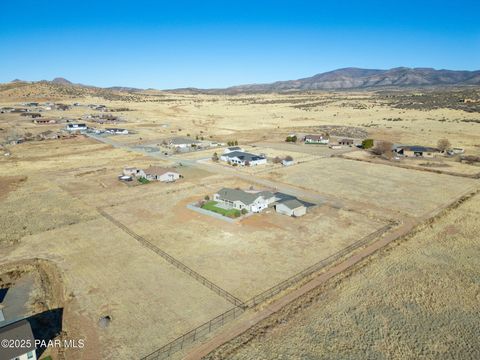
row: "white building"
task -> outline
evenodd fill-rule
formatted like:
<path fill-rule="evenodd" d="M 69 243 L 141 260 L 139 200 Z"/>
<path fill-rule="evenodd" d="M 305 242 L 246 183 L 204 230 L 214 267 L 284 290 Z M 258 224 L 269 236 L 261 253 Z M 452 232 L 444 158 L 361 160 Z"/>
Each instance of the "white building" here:
<path fill-rule="evenodd" d="M 276 200 L 275 196 L 271 191 L 249 192 L 238 189 L 224 188 L 213 195 L 213 200 L 224 205 L 225 206 L 239 210 L 245 209 L 249 212 L 261 212 Z"/>
<path fill-rule="evenodd" d="M 179 179 L 180 179 L 181 175 L 178 173 L 174 171 L 174 169 L 158 167 L 159 166 L 151 166 L 144 171 L 145 175 L 145 178 L 148 180 L 154 181 L 169 182 L 173 182 Z"/>
<path fill-rule="evenodd" d="M 296 199 L 290 199 L 278 203 L 275 205 L 275 209 L 277 213 L 283 214 L 285 215 L 297 217 L 302 216 L 306 214 L 306 206 L 302 203 Z"/>
<path fill-rule="evenodd" d="M 228 153 L 221 155 L 220 160 L 228 163 L 235 164 L 243 166 L 253 166 L 267 164 L 267 160 L 264 156 L 238 151 L 233 151 Z"/>
<path fill-rule="evenodd" d="M 69 131 L 85 131 L 87 130 L 87 126 L 86 124 L 68 123 L 66 126 L 66 130 Z"/>
<path fill-rule="evenodd" d="M 321 135 L 306 135 L 304 138 L 304 142 L 307 144 L 319 144 L 328 145 L 329 143 L 329 139 L 327 136 Z"/>
<path fill-rule="evenodd" d="M 201 143 L 198 141 L 187 138 L 174 138 L 170 140 L 169 139 L 168 146 L 172 148 L 184 149 L 197 146 Z"/>

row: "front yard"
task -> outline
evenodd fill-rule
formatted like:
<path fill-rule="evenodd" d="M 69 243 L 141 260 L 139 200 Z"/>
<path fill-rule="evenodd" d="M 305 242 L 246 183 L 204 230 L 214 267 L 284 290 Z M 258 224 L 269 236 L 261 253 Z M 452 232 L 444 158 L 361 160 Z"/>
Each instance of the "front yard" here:
<path fill-rule="evenodd" d="M 204 204 L 203 204 L 201 208 L 207 210 L 232 218 L 236 218 L 240 216 L 241 214 L 240 210 L 234 209 L 226 209 L 216 206 L 218 202 L 214 201 L 209 201 Z"/>

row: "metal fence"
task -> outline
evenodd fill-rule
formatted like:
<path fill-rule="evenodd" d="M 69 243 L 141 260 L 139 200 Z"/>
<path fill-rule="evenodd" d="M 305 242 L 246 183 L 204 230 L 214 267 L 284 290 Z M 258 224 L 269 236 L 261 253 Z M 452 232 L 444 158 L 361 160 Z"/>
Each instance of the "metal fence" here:
<path fill-rule="evenodd" d="M 267 290 L 255 296 L 244 303 L 246 307 L 253 307 L 271 298 L 282 291 L 296 284 L 308 276 L 320 270 L 345 256 L 379 236 L 390 229 L 394 224 L 389 224 L 372 233 L 332 255 L 318 262 L 298 273 Z"/>
<path fill-rule="evenodd" d="M 241 307 L 235 307 L 207 322 L 185 334 L 181 336 L 157 350 L 142 358 L 141 360 L 160 360 L 169 358 L 173 354 L 183 349 L 197 340 L 207 335 L 211 332 L 221 327 L 226 323 L 233 320 L 246 310 Z"/>
<path fill-rule="evenodd" d="M 241 304 L 235 307 L 183 335 L 141 359 L 142 360 L 160 360 L 169 358 L 173 354 L 181 350 L 212 331 L 221 327 L 223 324 L 236 318 L 248 308 L 253 307 L 271 298 L 282 291 L 296 284 L 310 275 L 329 265 L 355 250 L 363 246 L 392 228 L 396 224 L 392 222 L 352 244 L 338 252 L 316 263 L 297 274 Z"/>
<path fill-rule="evenodd" d="M 243 302 L 228 292 L 218 286 L 195 271 L 179 261 L 150 242 L 134 232 L 101 209 L 97 209 L 100 214 L 120 228 L 125 232 L 134 238 L 144 246 L 151 250 L 182 271 L 195 279 L 203 285 L 210 289 L 236 306 L 243 306 Z"/>

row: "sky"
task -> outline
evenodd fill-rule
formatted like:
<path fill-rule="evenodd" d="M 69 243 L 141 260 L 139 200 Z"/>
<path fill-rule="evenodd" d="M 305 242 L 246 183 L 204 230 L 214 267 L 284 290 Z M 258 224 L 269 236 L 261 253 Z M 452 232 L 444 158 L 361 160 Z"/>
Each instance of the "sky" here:
<path fill-rule="evenodd" d="M 187 87 L 216 88 L 242 84 L 260 83 L 301 78 L 344 67 L 353 67 L 386 69 L 400 66 L 460 70 L 480 70 L 480 1 L 380 1 L 374 0 L 352 1 L 282 1 L 249 1 L 123 0 L 43 1 L 1 0 L 0 12 L 0 82 L 7 82 L 17 78 L 30 81 L 63 77 L 73 82 L 99 86 L 126 86 L 162 89 Z"/>

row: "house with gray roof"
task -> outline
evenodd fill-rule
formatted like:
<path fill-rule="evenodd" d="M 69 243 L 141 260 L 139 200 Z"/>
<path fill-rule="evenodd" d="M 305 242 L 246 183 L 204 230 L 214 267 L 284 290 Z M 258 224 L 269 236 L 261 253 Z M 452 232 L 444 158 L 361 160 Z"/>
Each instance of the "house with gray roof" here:
<path fill-rule="evenodd" d="M 282 201 L 281 201 L 274 205 L 276 212 L 282 214 L 295 217 L 299 217 L 305 215 L 306 213 L 306 207 L 303 203 L 296 199 L 290 199 Z"/>
<path fill-rule="evenodd" d="M 35 339 L 30 324 L 27 320 L 25 319 L 0 327 L 0 338 L 2 341 L 2 346 L 0 346 L 0 359 L 37 360 L 36 353 Z M 3 344 L 7 345 L 11 342 L 14 344 L 21 344 L 21 346 L 3 346 Z"/>
<path fill-rule="evenodd" d="M 231 152 L 225 153 L 221 155 L 220 160 L 231 164 L 235 164 L 243 166 L 254 166 L 268 163 L 266 157 L 241 151 L 233 151 Z"/>
<path fill-rule="evenodd" d="M 173 138 L 168 141 L 168 146 L 172 148 L 184 149 L 197 146 L 200 144 L 200 141 L 195 140 L 188 138 L 182 138 L 176 137 L 178 138 Z"/>
<path fill-rule="evenodd" d="M 226 207 L 233 208 L 241 211 L 241 210 L 245 209 L 250 212 L 260 212 L 267 208 L 271 204 L 277 200 L 274 194 L 269 191 L 244 191 L 239 189 L 223 188 L 213 195 L 213 200 Z"/>

